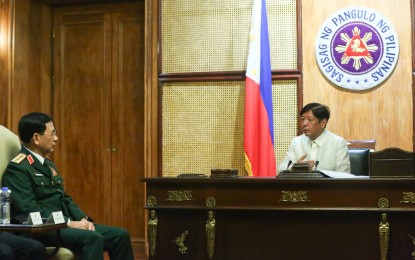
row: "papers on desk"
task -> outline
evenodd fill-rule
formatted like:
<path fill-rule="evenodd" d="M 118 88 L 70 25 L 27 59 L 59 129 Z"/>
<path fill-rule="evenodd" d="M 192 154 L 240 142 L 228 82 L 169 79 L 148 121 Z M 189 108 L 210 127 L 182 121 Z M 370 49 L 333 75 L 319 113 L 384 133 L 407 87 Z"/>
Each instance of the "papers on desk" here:
<path fill-rule="evenodd" d="M 340 172 L 325 170 L 319 170 L 322 172 L 326 175 L 331 178 L 369 178 L 369 176 L 362 176 L 350 174 L 351 173 Z"/>

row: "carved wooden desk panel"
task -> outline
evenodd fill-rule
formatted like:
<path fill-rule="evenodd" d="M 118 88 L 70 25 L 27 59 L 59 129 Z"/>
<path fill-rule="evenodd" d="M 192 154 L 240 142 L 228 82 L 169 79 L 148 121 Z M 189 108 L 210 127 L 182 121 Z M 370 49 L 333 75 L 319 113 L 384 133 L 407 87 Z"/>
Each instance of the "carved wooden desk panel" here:
<path fill-rule="evenodd" d="M 224 259 L 228 260 L 255 259 L 348 259 L 414 259 L 415 231 L 415 179 L 298 179 L 252 178 L 244 178 L 227 179 L 195 178 L 150 178 L 142 180 L 146 183 L 146 208 L 149 212 L 148 235 L 150 259 Z"/>

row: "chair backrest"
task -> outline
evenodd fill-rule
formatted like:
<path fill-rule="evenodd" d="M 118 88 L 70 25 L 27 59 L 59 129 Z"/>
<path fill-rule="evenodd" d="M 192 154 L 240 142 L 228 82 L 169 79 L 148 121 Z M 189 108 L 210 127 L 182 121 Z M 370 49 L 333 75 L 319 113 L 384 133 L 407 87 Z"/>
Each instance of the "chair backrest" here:
<path fill-rule="evenodd" d="M 355 175 L 362 175 L 369 176 L 370 169 L 369 158 L 369 153 L 375 150 L 376 140 L 372 139 L 365 140 L 346 140 L 348 147 L 351 166 L 351 173 Z"/>
<path fill-rule="evenodd" d="M 1 182 L 1 178 L 10 160 L 14 158 L 19 152 L 21 148 L 21 145 L 18 136 L 4 126 L 0 125 L 0 184 Z"/>
<path fill-rule="evenodd" d="M 369 156 L 370 150 L 371 149 L 368 148 L 364 149 L 350 149 L 348 150 L 350 159 L 351 169 L 351 173 L 355 175 L 360 175 L 369 176 Z"/>
<path fill-rule="evenodd" d="M 369 151 L 375 151 L 376 140 L 372 139 L 368 139 L 366 140 L 348 140 L 346 141 L 349 149 L 365 149 L 367 148 L 371 150 Z"/>
<path fill-rule="evenodd" d="M 391 147 L 379 151 L 370 153 L 370 177 L 414 177 L 415 167 L 415 153 L 411 151 L 406 151 L 396 147 Z"/>

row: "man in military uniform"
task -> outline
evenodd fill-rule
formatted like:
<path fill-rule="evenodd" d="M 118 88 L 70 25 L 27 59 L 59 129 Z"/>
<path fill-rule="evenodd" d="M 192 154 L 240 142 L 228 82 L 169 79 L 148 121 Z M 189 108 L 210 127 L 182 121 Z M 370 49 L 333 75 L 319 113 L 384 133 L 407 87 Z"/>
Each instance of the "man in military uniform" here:
<path fill-rule="evenodd" d="M 62 178 L 59 174 L 55 164 L 45 156 L 53 151 L 58 140 L 57 133 L 51 117 L 42 113 L 31 113 L 23 116 L 19 122 L 18 130 L 20 138 L 23 144 L 20 153 L 8 165 L 2 179 L 3 186 L 9 187 L 12 191 L 12 216 L 23 215 L 27 216 L 32 212 L 40 212 L 42 218 L 48 218 L 52 212 L 62 211 L 64 217 L 68 224 L 68 228 L 62 229 L 60 233 L 61 245 L 80 254 L 81 259 L 103 259 L 103 252 L 108 251 L 110 258 L 123 260 L 134 259 L 129 234 L 127 230 L 121 228 L 96 224 L 78 206 L 64 190 Z M 56 240 L 55 233 L 41 234 L 37 239 L 48 246 L 53 246 Z"/>

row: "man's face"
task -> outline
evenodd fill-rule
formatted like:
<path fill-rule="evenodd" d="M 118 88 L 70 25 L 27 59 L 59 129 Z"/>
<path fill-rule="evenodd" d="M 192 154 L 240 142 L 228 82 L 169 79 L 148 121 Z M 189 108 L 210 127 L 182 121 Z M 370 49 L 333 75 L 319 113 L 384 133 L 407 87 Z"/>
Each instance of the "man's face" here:
<path fill-rule="evenodd" d="M 53 152 L 56 145 L 57 140 L 58 140 L 56 128 L 54 126 L 53 122 L 48 122 L 50 123 L 46 123 L 46 128 L 44 132 L 45 133 L 37 133 L 35 137 L 35 142 L 37 146 L 38 151 L 41 155 L 46 156 L 47 153 Z"/>
<path fill-rule="evenodd" d="M 316 118 L 311 110 L 306 112 L 301 116 L 301 124 L 303 129 L 303 133 L 311 139 L 314 140 L 320 136 L 324 129 L 326 125 L 327 121 L 326 119 L 322 119 L 320 122 L 317 117 Z"/>

